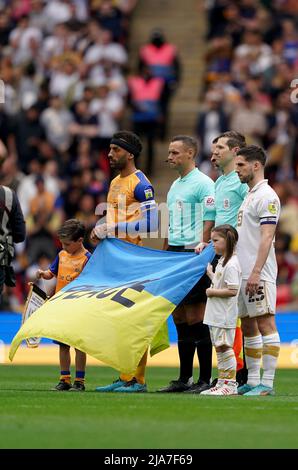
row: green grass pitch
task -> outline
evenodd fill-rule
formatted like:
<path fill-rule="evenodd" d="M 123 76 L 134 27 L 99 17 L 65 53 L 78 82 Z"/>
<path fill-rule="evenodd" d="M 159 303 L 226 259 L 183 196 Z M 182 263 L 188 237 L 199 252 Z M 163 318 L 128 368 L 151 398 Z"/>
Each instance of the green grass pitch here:
<path fill-rule="evenodd" d="M 48 390 L 57 383 L 57 368 L 52 366 L 15 366 L 5 365 L 0 367 L 0 448 L 5 449 L 21 448 L 68 449 L 72 448 L 107 449 L 157 449 L 242 448 L 246 449 L 265 448 L 298 448 L 298 438 L 298 375 L 296 370 L 278 370 L 276 380 L 276 397 L 208 397 L 180 394 L 158 394 L 153 392 L 159 387 L 176 378 L 177 370 L 166 368 L 148 368 L 147 375 L 148 394 L 138 394 L 96 393 L 94 390 L 97 385 L 103 385 L 118 377 L 112 369 L 101 367 L 87 367 L 86 393 L 54 392 Z"/>

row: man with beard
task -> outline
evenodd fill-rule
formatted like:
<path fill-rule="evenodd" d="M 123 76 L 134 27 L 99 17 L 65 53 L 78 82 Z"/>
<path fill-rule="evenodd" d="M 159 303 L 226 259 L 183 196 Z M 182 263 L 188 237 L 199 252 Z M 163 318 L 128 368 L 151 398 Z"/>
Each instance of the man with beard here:
<path fill-rule="evenodd" d="M 121 173 L 112 180 L 107 199 L 107 223 L 96 225 L 91 234 L 91 239 L 95 241 L 110 236 L 119 238 L 130 243 L 142 245 L 141 235 L 156 231 L 158 227 L 158 216 L 157 207 L 154 198 L 154 189 L 144 173 L 136 168 L 135 161 L 142 152 L 142 143 L 137 135 L 128 131 L 120 131 L 113 135 L 108 156 L 112 170 L 117 170 Z M 120 374 L 119 378 L 110 385 L 95 388 L 99 392 L 147 392 L 145 381 L 145 371 L 148 350 L 146 351 L 141 360 L 134 375 Z"/>

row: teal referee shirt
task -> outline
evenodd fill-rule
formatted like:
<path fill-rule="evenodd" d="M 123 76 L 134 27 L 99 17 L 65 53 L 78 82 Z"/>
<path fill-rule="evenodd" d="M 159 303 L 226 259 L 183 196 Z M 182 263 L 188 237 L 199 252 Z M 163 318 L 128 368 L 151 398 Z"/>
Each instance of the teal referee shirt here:
<path fill-rule="evenodd" d="M 169 211 L 169 223 L 168 244 L 176 246 L 185 246 L 194 247 L 202 240 L 203 228 L 203 220 L 215 221 L 214 181 L 206 175 L 196 168 L 185 176 L 174 181 L 167 195 L 167 203 Z"/>
<path fill-rule="evenodd" d="M 232 171 L 227 175 L 223 175 L 218 178 L 215 183 L 215 205 L 216 209 L 215 226 L 225 224 L 229 224 L 236 228 L 237 222 L 237 217 L 238 211 L 249 190 L 248 185 L 241 182 L 236 172 Z"/>

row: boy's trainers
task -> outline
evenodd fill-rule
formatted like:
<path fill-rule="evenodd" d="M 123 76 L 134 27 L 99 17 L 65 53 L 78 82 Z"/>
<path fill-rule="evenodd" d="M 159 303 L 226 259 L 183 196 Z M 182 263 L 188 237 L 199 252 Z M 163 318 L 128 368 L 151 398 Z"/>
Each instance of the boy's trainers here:
<path fill-rule="evenodd" d="M 237 388 L 237 384 L 235 381 L 229 380 L 225 380 L 219 379 L 216 385 L 213 387 L 207 390 L 201 392 L 201 395 L 224 396 L 233 395 L 238 395 Z"/>
<path fill-rule="evenodd" d="M 84 381 L 83 383 L 83 381 L 75 380 L 72 386 L 69 390 L 70 391 L 76 391 L 78 392 L 85 391 Z"/>
<path fill-rule="evenodd" d="M 239 387 L 238 388 L 238 395 L 243 395 L 251 391 L 254 387 L 254 386 L 247 384 L 245 384 Z"/>
<path fill-rule="evenodd" d="M 117 388 L 121 387 L 127 383 L 119 378 L 111 384 L 104 386 L 96 387 L 96 389 L 94 389 L 98 392 L 114 392 Z"/>
<path fill-rule="evenodd" d="M 136 392 L 147 392 L 147 388 L 146 384 L 142 384 L 138 383 L 136 379 L 134 377 L 131 381 L 125 382 L 126 383 L 122 386 L 115 389 L 115 392 L 133 393 Z"/>
<path fill-rule="evenodd" d="M 58 384 L 53 388 L 50 390 L 55 391 L 68 391 L 71 387 L 72 386 L 71 383 L 67 382 L 64 380 L 60 380 Z"/>
<path fill-rule="evenodd" d="M 245 396 L 260 396 L 275 395 L 273 388 L 266 386 L 262 384 L 259 384 L 259 385 L 255 387 L 251 390 L 249 392 L 245 393 Z"/>

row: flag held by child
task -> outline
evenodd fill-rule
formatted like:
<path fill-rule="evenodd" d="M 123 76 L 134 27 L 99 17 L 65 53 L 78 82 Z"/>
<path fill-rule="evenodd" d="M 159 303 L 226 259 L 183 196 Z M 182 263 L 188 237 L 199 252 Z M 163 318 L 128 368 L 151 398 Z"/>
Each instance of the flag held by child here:
<path fill-rule="evenodd" d="M 188 252 L 180 253 L 157 250 L 141 247 L 116 239 L 107 239 L 99 244 L 83 271 L 76 279 L 58 292 L 32 315 L 21 327 L 12 342 L 9 356 L 12 360 L 21 342 L 29 337 L 48 337 L 72 346 L 96 358 L 110 366 L 124 373 L 133 373 L 145 350 L 151 345 L 151 356 L 168 346 L 165 333 L 166 319 L 206 271 L 207 264 L 212 261 L 214 254 L 212 246 L 208 246 L 200 255 Z"/>

